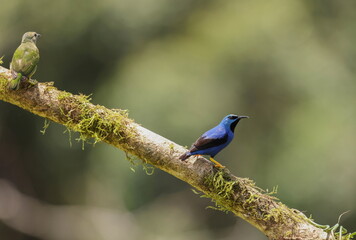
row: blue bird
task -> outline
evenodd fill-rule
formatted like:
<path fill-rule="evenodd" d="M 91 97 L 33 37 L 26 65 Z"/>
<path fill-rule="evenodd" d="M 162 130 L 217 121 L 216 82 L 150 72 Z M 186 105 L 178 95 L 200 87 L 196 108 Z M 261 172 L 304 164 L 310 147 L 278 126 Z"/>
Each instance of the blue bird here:
<path fill-rule="evenodd" d="M 216 155 L 230 143 L 234 137 L 234 131 L 237 124 L 240 120 L 244 118 L 248 118 L 248 116 L 239 116 L 232 114 L 225 117 L 220 123 L 220 124 L 204 133 L 201 137 L 200 136 L 187 152 L 183 154 L 180 158 L 183 161 L 193 155 L 209 155 L 212 162 L 215 163 L 215 167 L 224 168 L 220 163 L 214 160 L 214 156 Z"/>

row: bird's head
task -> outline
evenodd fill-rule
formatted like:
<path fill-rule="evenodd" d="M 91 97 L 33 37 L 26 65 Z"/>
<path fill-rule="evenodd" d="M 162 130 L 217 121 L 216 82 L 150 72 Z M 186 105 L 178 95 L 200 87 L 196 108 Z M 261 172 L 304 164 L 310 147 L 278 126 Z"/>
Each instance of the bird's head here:
<path fill-rule="evenodd" d="M 236 126 L 239 121 L 244 118 L 250 118 L 247 116 L 240 116 L 232 114 L 227 115 L 222 121 L 221 124 L 228 128 L 228 126 L 233 133 L 234 131 Z"/>
<path fill-rule="evenodd" d="M 22 43 L 31 42 L 35 43 L 35 45 L 37 40 L 41 35 L 35 32 L 27 32 L 23 35 L 22 39 Z"/>

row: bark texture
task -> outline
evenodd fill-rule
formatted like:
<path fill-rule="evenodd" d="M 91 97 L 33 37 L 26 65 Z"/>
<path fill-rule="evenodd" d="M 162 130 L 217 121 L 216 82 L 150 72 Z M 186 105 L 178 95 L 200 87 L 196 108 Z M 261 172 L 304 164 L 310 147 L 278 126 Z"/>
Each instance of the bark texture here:
<path fill-rule="evenodd" d="M 90 138 L 110 144 L 126 152 L 134 155 L 146 162 L 186 182 L 215 201 L 218 209 L 231 211 L 237 216 L 247 221 L 261 231 L 270 239 L 282 240 L 311 239 L 315 240 L 328 239 L 328 234 L 309 220 L 304 214 L 297 210 L 289 208 L 274 197 L 255 186 L 254 182 L 248 179 L 234 176 L 228 169 L 220 170 L 215 168 L 211 162 L 201 157 L 192 157 L 183 163 L 179 158 L 187 149 L 143 127 L 131 120 L 123 110 L 108 109 L 102 106 L 92 104 L 86 96 L 73 94 L 59 90 L 50 83 L 40 83 L 28 88 L 26 81 L 21 84 L 21 89 L 17 91 L 8 90 L 8 84 L 12 76 L 8 69 L 0 67 L 0 100 L 10 103 L 54 122 L 64 125 L 70 129 L 79 132 L 83 139 Z"/>

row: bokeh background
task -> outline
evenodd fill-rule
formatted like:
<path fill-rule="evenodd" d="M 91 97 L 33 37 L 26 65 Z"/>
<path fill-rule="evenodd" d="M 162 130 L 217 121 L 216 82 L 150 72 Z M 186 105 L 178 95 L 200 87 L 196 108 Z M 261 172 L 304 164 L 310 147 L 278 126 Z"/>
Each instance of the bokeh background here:
<path fill-rule="evenodd" d="M 349 231 L 356 231 L 356 67 L 356 2 L 332 0 L 267 1 L 263 0 L 180 1 L 166 0 L 89 0 L 34 1 L 12 0 L 1 2 L 0 25 L 0 56 L 4 55 L 3 66 L 7 67 L 23 33 L 27 31 L 37 31 L 43 35 L 38 44 L 42 56 L 35 78 L 40 81 L 54 81 L 56 87 L 75 93 L 92 94 L 93 102 L 112 108 L 128 109 L 130 116 L 145 127 L 182 145 L 189 146 L 202 133 L 216 124 L 228 113 L 249 115 L 251 119 L 242 121 L 237 128 L 237 138 L 217 158 L 235 174 L 255 180 L 259 187 L 270 190 L 278 185 L 277 197 L 287 205 L 311 214 L 317 223 L 334 225 L 341 213 L 351 210 L 340 220 Z M 159 170 L 148 176 L 141 165 L 132 166 L 121 151 L 103 143 L 83 146 L 75 140 L 76 134 L 71 132 L 72 146 L 69 141 L 69 134 L 63 126 L 51 123 L 44 136 L 40 133 L 44 124 L 44 119 L 4 102 L 0 102 L 0 239 L 13 240 L 47 239 L 51 240 L 74 239 L 82 240 L 191 239 L 198 240 L 267 239 L 258 230 L 232 215 L 206 208 L 211 202 L 194 194 L 189 185 Z"/>

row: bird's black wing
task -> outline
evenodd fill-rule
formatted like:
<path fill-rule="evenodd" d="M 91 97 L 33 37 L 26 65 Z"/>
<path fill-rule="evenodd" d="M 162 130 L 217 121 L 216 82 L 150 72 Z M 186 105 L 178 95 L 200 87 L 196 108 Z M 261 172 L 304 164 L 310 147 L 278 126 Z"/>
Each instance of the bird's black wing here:
<path fill-rule="evenodd" d="M 228 138 L 228 134 L 224 134 L 224 135 L 218 138 L 210 138 L 204 135 L 197 139 L 197 140 L 192 146 L 189 151 L 192 152 L 200 150 L 202 150 L 217 146 L 221 145 L 227 142 Z"/>

